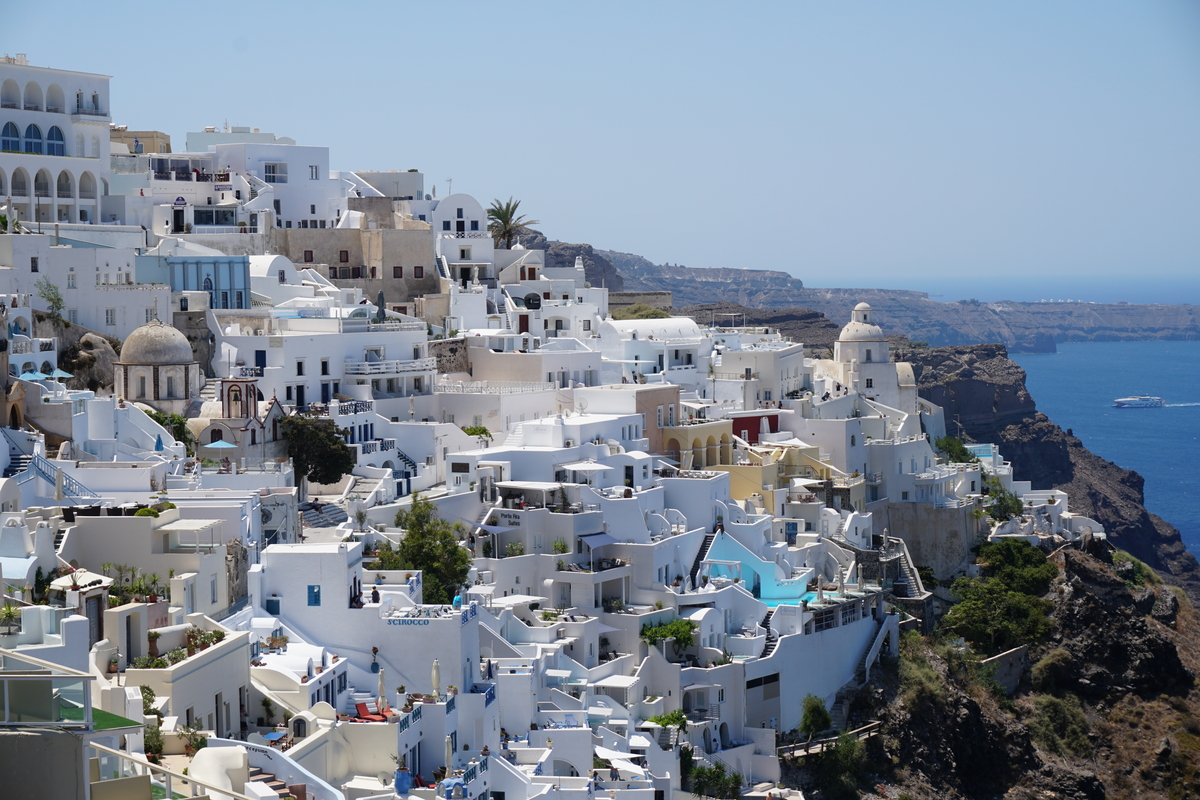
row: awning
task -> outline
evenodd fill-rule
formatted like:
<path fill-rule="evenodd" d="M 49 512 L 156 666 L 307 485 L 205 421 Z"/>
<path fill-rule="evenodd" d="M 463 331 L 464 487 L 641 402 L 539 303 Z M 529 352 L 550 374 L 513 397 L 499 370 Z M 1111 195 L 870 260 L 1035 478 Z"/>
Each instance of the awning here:
<path fill-rule="evenodd" d="M 555 669 L 545 669 L 544 674 L 549 677 L 560 678 L 569 678 L 572 674 L 569 670 Z"/>
<path fill-rule="evenodd" d="M 617 539 L 606 533 L 601 532 L 582 536 L 579 539 L 593 549 L 600 546 L 615 544 L 619 543 Z"/>
<path fill-rule="evenodd" d="M 628 773 L 642 777 L 645 773 L 644 769 L 626 760 L 620 759 L 610 759 L 612 766 L 621 772 Z"/>
<path fill-rule="evenodd" d="M 601 622 L 598 629 L 600 634 L 618 632 L 621 630 L 607 625 Z"/>
<path fill-rule="evenodd" d="M 653 743 L 646 737 L 639 734 L 634 735 L 629 737 L 629 747 L 649 748 Z"/>
<path fill-rule="evenodd" d="M 614 469 L 614 467 L 592 461 L 580 461 L 561 465 L 560 469 L 586 473 L 591 472 L 605 471 Z"/>
<path fill-rule="evenodd" d="M 717 685 L 705 683 L 695 683 L 683 687 L 682 691 L 686 692 L 687 691 L 714 688 L 719 688 Z"/>
<path fill-rule="evenodd" d="M 634 758 L 633 754 L 613 750 L 598 745 L 594 748 L 597 756 L 605 760 L 621 759 L 628 760 Z"/>
<path fill-rule="evenodd" d="M 493 585 L 483 585 L 471 587 L 467 591 L 467 595 L 485 596 L 489 596 L 493 594 L 496 587 Z"/>
<path fill-rule="evenodd" d="M 629 688 L 635 684 L 638 679 L 632 676 L 618 675 L 611 675 L 598 681 L 592 682 L 591 686 L 618 688 Z"/>

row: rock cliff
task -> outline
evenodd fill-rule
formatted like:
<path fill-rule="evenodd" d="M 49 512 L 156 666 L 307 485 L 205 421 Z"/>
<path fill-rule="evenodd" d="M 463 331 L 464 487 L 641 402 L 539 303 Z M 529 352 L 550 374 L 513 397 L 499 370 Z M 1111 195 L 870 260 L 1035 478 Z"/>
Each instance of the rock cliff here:
<path fill-rule="evenodd" d="M 1036 409 L 1036 405 L 1025 386 L 1025 370 L 1007 358 L 1006 347 L 996 344 L 920 349 L 897 352 L 896 359 L 912 362 L 920 395 L 943 408 L 949 432 L 974 442 L 995 442 L 1014 465 L 1016 479 L 1031 481 L 1035 488 L 1057 488 L 1070 494 L 1070 509 L 1100 521 L 1113 543 L 1144 561 L 1186 590 L 1194 602 L 1200 603 L 1200 562 L 1185 548 L 1177 530 L 1144 508 L 1144 478 L 1094 454 L 1069 430 L 1064 431 Z"/>

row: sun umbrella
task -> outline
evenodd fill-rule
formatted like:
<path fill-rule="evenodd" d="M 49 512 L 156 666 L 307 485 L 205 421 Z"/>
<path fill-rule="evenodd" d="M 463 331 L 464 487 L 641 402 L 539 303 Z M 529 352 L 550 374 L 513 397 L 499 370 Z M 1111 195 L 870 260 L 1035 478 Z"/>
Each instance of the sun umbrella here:
<path fill-rule="evenodd" d="M 210 448 L 219 449 L 236 449 L 238 445 L 222 440 L 218 440 L 203 446 Z"/>
<path fill-rule="evenodd" d="M 37 381 L 46 380 L 49 376 L 39 371 L 32 371 L 20 375 L 19 378 L 23 380 Z"/>
<path fill-rule="evenodd" d="M 73 375 L 60 369 L 56 367 L 51 373 L 51 377 L 58 378 L 73 378 Z"/>
<path fill-rule="evenodd" d="M 431 680 L 433 688 L 433 692 L 435 696 L 440 694 L 440 686 L 441 682 L 440 667 L 439 661 L 435 658 L 432 665 L 431 672 Z"/>

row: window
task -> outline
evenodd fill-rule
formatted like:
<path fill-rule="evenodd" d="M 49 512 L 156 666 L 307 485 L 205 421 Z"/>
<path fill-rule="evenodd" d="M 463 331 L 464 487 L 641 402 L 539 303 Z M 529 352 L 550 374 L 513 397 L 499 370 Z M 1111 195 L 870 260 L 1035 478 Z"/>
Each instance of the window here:
<path fill-rule="evenodd" d="M 67 313 L 67 319 L 70 323 L 74 324 L 78 324 L 78 313 L 76 309 L 69 309 Z"/>
<path fill-rule="evenodd" d="M 8 151 L 15 151 L 19 152 L 21 148 L 20 132 L 18 127 L 12 122 L 8 122 L 3 126 L 2 136 L 0 136 L 0 149 Z"/>
<path fill-rule="evenodd" d="M 43 149 L 42 138 L 40 129 L 35 125 L 31 124 L 26 128 L 25 135 L 25 143 L 24 152 L 34 154 L 43 154 Z"/>
<path fill-rule="evenodd" d="M 287 229 L 291 229 L 292 227 L 292 222 L 291 220 L 287 220 L 286 222 L 285 220 L 285 228 Z"/>
<path fill-rule="evenodd" d="M 473 231 L 479 231 L 479 220 L 472 220 L 470 223 L 470 229 Z"/>
<path fill-rule="evenodd" d="M 49 130 L 47 135 L 46 154 L 54 156 L 65 156 L 65 142 L 63 134 L 61 130 L 58 126 L 52 126 Z"/>
<path fill-rule="evenodd" d="M 448 220 L 444 221 L 443 222 L 443 231 L 450 231 L 451 229 L 451 222 Z"/>
<path fill-rule="evenodd" d="M 393 266 L 393 279 L 403 279 L 403 266 Z"/>
<path fill-rule="evenodd" d="M 872 353 L 872 349 L 868 348 L 865 352 L 865 362 L 872 362 L 873 358 Z"/>
<path fill-rule="evenodd" d="M 179 302 L 180 302 L 180 311 L 188 311 L 189 307 L 188 298 L 182 297 Z"/>
<path fill-rule="evenodd" d="M 320 585 L 308 585 L 308 606 L 321 606 L 320 597 Z"/>
<path fill-rule="evenodd" d="M 286 184 L 288 181 L 288 168 L 286 163 L 264 163 L 264 181 L 271 184 Z"/>
<path fill-rule="evenodd" d="M 151 307 L 144 310 L 144 320 L 147 324 L 154 319 L 154 308 Z"/>
<path fill-rule="evenodd" d="M 346 250 L 340 250 L 339 253 L 339 263 L 349 263 L 349 252 Z"/>
<path fill-rule="evenodd" d="M 657 425 L 661 428 L 663 424 L 663 406 L 659 405 L 657 408 Z"/>
<path fill-rule="evenodd" d="M 423 266 L 414 266 L 413 269 L 413 276 L 415 279 L 419 279 L 423 278 Z"/>
<path fill-rule="evenodd" d="M 321 359 L 321 370 L 320 374 L 324 376 L 329 375 L 329 359 Z"/>
<path fill-rule="evenodd" d="M 470 260 L 471 256 L 471 248 L 467 247 L 462 247 L 464 248 L 460 248 L 460 255 L 459 253 L 460 260 Z"/>
<path fill-rule="evenodd" d="M 138 377 L 138 391 L 137 396 L 140 398 L 146 398 L 146 393 L 147 383 L 145 374 Z"/>
<path fill-rule="evenodd" d="M 288 402 L 293 400 L 293 386 L 289 385 L 285 387 L 285 398 Z"/>
<path fill-rule="evenodd" d="M 315 214 L 316 213 L 315 204 L 310 204 L 310 214 Z"/>
<path fill-rule="evenodd" d="M 309 180 L 319 180 L 319 165 L 309 165 Z"/>
<path fill-rule="evenodd" d="M 115 308 L 109 308 L 105 310 L 105 322 L 106 326 L 115 326 L 116 322 Z"/>
<path fill-rule="evenodd" d="M 305 363 L 303 359 L 298 359 L 296 363 L 296 372 L 297 376 L 305 376 Z"/>
<path fill-rule="evenodd" d="M 281 269 L 278 272 L 278 280 L 279 284 L 286 284 L 286 279 L 285 270 Z"/>
<path fill-rule="evenodd" d="M 30 270 L 33 274 L 39 272 L 39 257 L 30 257 Z"/>
<path fill-rule="evenodd" d="M 211 604 L 217 604 L 217 580 L 215 576 L 210 579 L 210 600 Z"/>
<path fill-rule="evenodd" d="M 167 376 L 167 398 L 175 398 L 175 380 L 174 376 Z"/>
<path fill-rule="evenodd" d="M 907 491 L 902 491 L 902 501 L 907 501 L 909 498 L 909 492 Z"/>
<path fill-rule="evenodd" d="M 856 436 L 852 434 L 850 441 L 850 446 L 855 448 L 856 444 Z"/>
<path fill-rule="evenodd" d="M 221 291 L 221 309 L 229 309 L 229 302 L 228 291 Z"/>
<path fill-rule="evenodd" d="M 456 218 L 459 219 L 463 219 L 464 217 L 464 212 L 463 208 L 457 208 L 456 212 Z"/>
<path fill-rule="evenodd" d="M 308 220 L 300 220 L 298 224 L 298 227 L 302 229 L 307 229 L 308 227 Z"/>
<path fill-rule="evenodd" d="M 583 330 L 586 331 L 591 331 L 591 320 L 583 320 L 582 322 Z"/>

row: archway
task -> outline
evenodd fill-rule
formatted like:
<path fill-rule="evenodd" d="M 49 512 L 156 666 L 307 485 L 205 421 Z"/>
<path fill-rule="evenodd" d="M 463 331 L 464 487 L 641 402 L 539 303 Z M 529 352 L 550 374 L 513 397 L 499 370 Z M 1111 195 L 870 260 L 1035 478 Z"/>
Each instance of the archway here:
<path fill-rule="evenodd" d="M 5 173 L 3 169 L 0 169 L 0 197 L 7 194 Z"/>
<path fill-rule="evenodd" d="M 666 448 L 666 455 L 671 459 L 678 462 L 681 457 L 681 449 L 679 441 L 672 437 L 667 443 Z"/>
<path fill-rule="evenodd" d="M 22 168 L 18 168 L 13 171 L 11 182 L 12 195 L 15 197 L 28 197 L 29 193 L 29 180 L 27 172 Z"/>
<path fill-rule="evenodd" d="M 16 81 L 10 78 L 4 81 L 0 88 L 0 107 L 7 109 L 19 109 L 21 102 L 21 91 L 19 86 Z"/>
<path fill-rule="evenodd" d="M 21 147 L 20 130 L 16 124 L 10 121 L 4 124 L 2 131 L 0 131 L 0 149 L 8 151 L 20 151 Z"/>
<path fill-rule="evenodd" d="M 48 375 L 53 372 L 54 368 L 48 360 L 42 362 L 40 369 L 41 373 Z"/>
<path fill-rule="evenodd" d="M 21 421 L 18 407 L 15 403 L 10 407 L 9 420 L 9 428 L 19 430 L 21 427 Z"/>
<path fill-rule="evenodd" d="M 73 177 L 68 171 L 64 170 L 59 175 L 57 179 L 57 189 L 56 193 L 58 198 L 74 198 L 73 185 Z"/>
<path fill-rule="evenodd" d="M 37 197 L 48 198 L 51 196 L 52 177 L 48 170 L 44 169 L 39 169 L 35 176 L 34 183 L 35 194 Z"/>
<path fill-rule="evenodd" d="M 64 93 L 61 87 L 56 83 L 50 85 L 46 92 L 46 110 L 49 112 L 60 113 L 64 113 L 65 109 L 65 102 Z"/>
<path fill-rule="evenodd" d="M 697 438 L 692 441 L 692 467 L 695 469 L 702 469 L 706 468 L 707 464 L 705 457 L 705 449 L 700 439 Z"/>
<path fill-rule="evenodd" d="M 24 109 L 28 110 L 41 111 L 43 104 L 43 93 L 39 84 L 33 81 L 31 81 L 26 84 L 24 91 Z"/>
<path fill-rule="evenodd" d="M 731 740 L 729 734 L 729 728 L 727 723 L 721 722 L 719 729 L 719 737 L 723 751 L 731 748 Z"/>
<path fill-rule="evenodd" d="M 210 444 L 213 443 L 224 440 L 224 430 L 218 427 L 213 427 L 210 432 Z"/>
<path fill-rule="evenodd" d="M 94 177 L 91 172 L 86 171 L 80 176 L 79 183 L 79 195 L 80 199 L 94 200 L 96 197 L 96 182 Z"/>
<path fill-rule="evenodd" d="M 707 439 L 706 448 L 706 464 L 713 465 L 721 463 L 718 445 L 715 436 L 710 435 Z"/>

